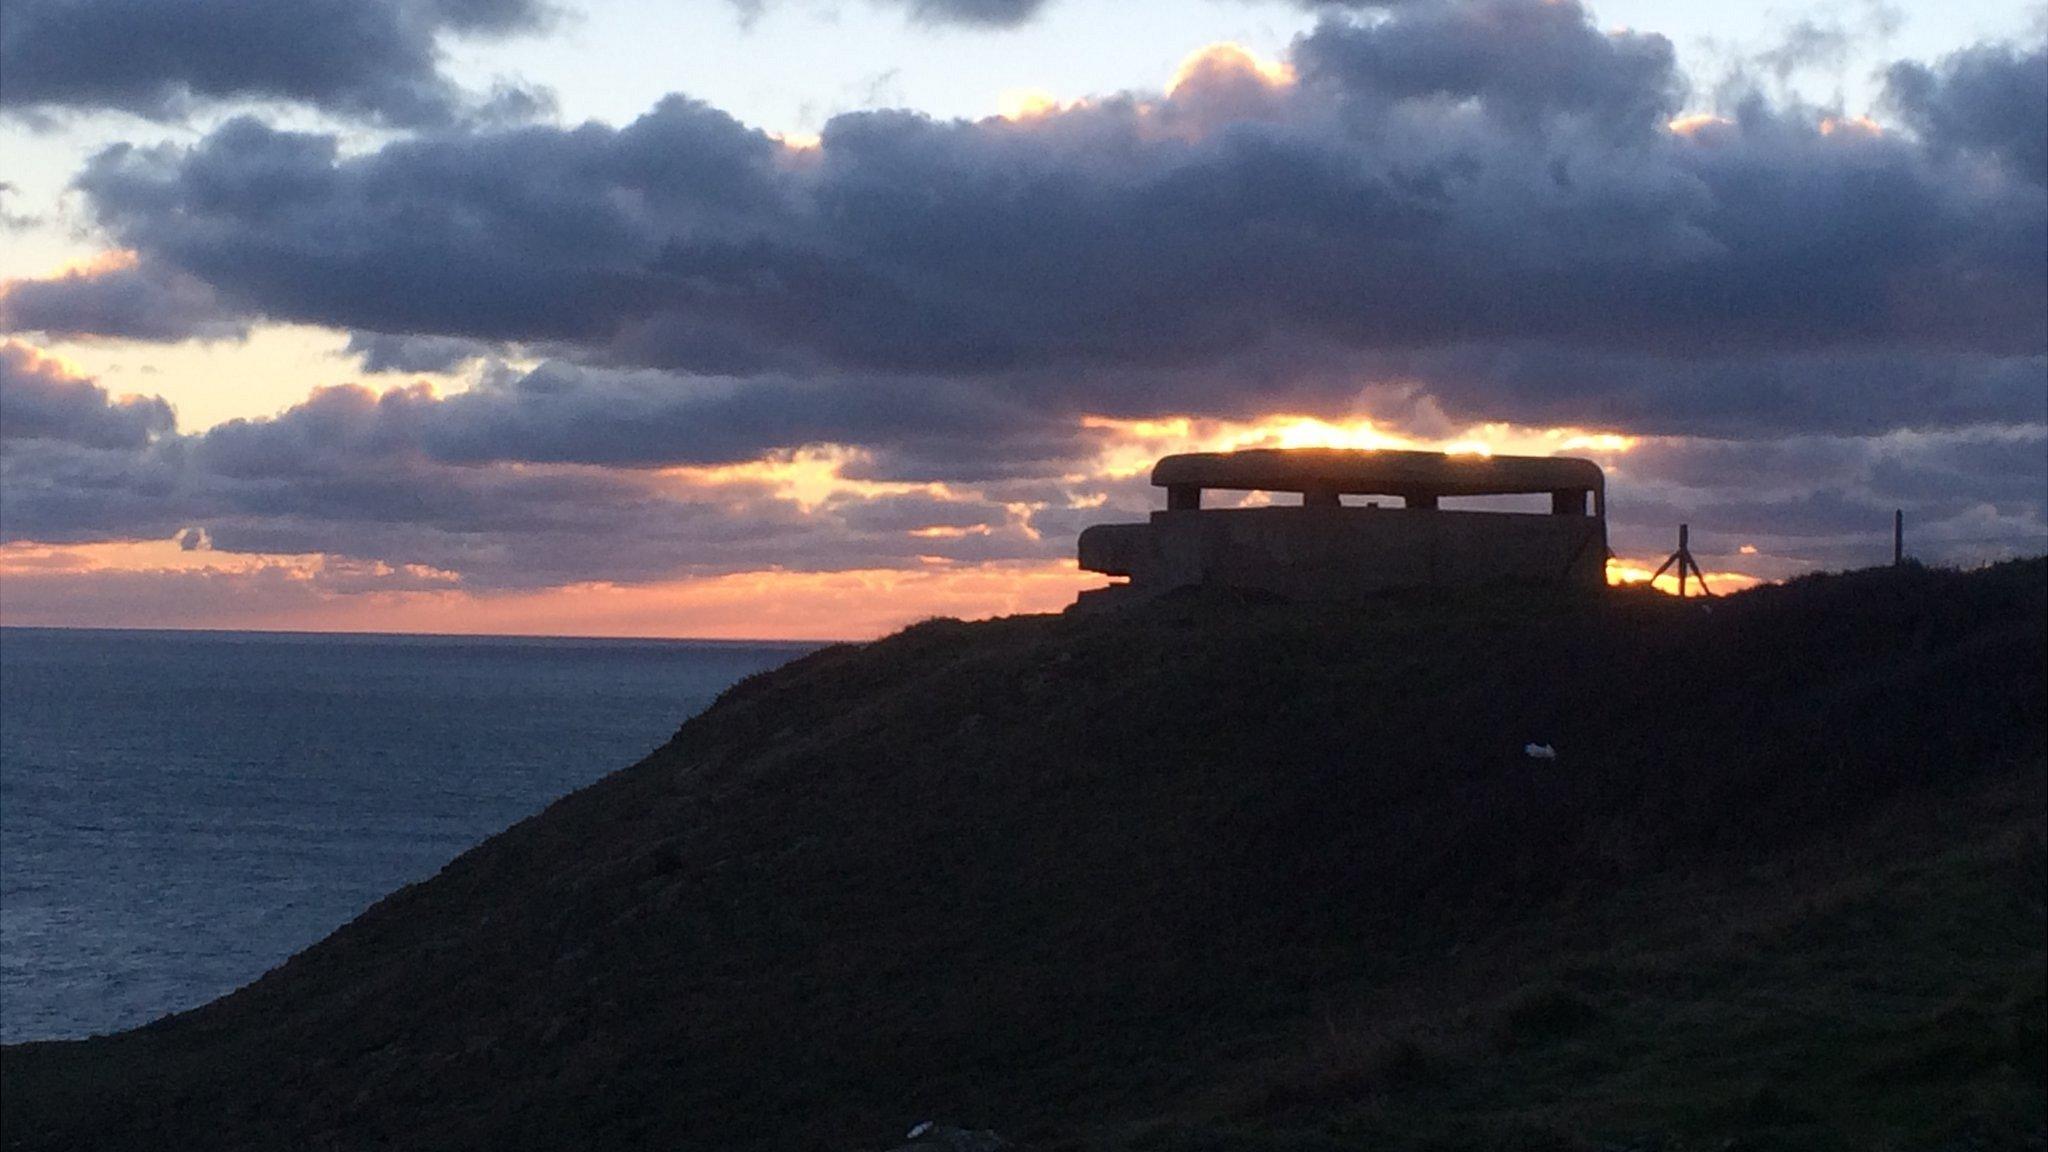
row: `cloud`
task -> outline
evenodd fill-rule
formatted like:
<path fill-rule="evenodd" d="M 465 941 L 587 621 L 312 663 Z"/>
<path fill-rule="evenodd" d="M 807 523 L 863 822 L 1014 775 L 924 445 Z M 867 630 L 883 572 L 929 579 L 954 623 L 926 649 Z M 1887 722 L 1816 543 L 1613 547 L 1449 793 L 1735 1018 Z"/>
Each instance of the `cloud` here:
<path fill-rule="evenodd" d="M 1441 385 L 1467 412 L 1585 424 L 1624 418 L 1675 433 L 1824 430 L 1850 422 L 2027 418 L 2022 385 L 2048 346 L 2048 196 L 2024 173 L 1982 169 L 1959 126 L 1906 134 L 1841 124 L 1757 100 L 1704 131 L 1667 128 L 1685 86 L 1661 37 L 1599 31 L 1577 4 L 1478 0 L 1398 9 L 1369 23 L 1327 18 L 1273 69 L 1225 51 L 1204 56 L 1166 96 L 1124 95 L 974 123 L 870 111 L 834 118 L 816 149 L 793 149 L 707 105 L 674 96 L 629 125 L 463 130 L 344 155 L 335 138 L 231 121 L 191 148 L 109 148 L 77 180 L 99 222 L 147 262 L 203 280 L 232 313 L 417 336 L 524 344 L 565 360 L 746 380 L 853 419 L 878 380 L 919 381 L 938 412 L 983 403 L 1059 414 L 1185 411 L 1209 401 L 1254 409 L 1299 399 L 1335 408 L 1395 370 Z M 1951 62 L 1913 108 L 1957 105 L 1966 68 Z M 1861 369 L 1877 369 L 1852 404 L 1839 402 Z M 1600 373 L 1577 390 L 1564 377 L 1582 367 Z"/>
<path fill-rule="evenodd" d="M 0 342 L 0 395 L 5 397 L 4 409 L 0 409 L 0 441 L 48 440 L 97 449 L 141 449 L 157 437 L 174 431 L 175 418 L 169 405 L 157 397 L 113 397 L 101 386 L 68 370 L 59 362 L 18 341 Z"/>
<path fill-rule="evenodd" d="M 1684 90 L 1670 42 L 1662 36 L 1629 32 L 1601 33 L 1592 27 L 1588 12 L 1576 2 L 1532 3 L 1525 0 L 1469 0 L 1463 3 L 1415 6 L 1387 20 L 1363 25 L 1329 18 L 1296 46 L 1296 63 L 1306 83 L 1330 86 L 1349 101 L 1383 104 L 1405 101 L 1476 101 L 1492 116 L 1533 124 L 1556 113 L 1586 117 L 1614 131 L 1643 132 L 1659 128 L 1680 105 Z"/>
<path fill-rule="evenodd" d="M 869 0 L 875 6 L 900 9 L 912 22 L 929 25 L 991 29 L 1007 29 L 1023 25 L 1051 6 L 1052 0 Z M 1430 0 L 1289 0 L 1296 7 L 1313 10 L 1318 9 L 1384 10 L 1434 2 Z M 757 19 L 774 0 L 729 0 L 747 22 Z"/>
<path fill-rule="evenodd" d="M 1072 541 L 1042 537 L 1015 503 L 944 485 L 840 478 L 839 462 L 859 455 L 843 448 L 830 455 L 734 445 L 692 471 L 622 464 L 646 449 L 614 449 L 566 424 L 563 443 L 548 443 L 541 431 L 564 412 L 560 396 L 593 410 L 631 390 L 632 381 L 561 379 L 545 372 L 443 399 L 420 384 L 377 393 L 354 385 L 321 388 L 275 418 L 231 421 L 200 433 L 180 435 L 161 400 L 111 400 L 104 391 L 17 343 L 5 346 L 7 437 L 0 453 L 0 482 L 9 497 L 0 542 L 78 543 L 175 538 L 224 554 L 333 554 L 363 561 L 457 573 L 471 589 L 540 587 L 597 580 L 629 583 L 772 568 L 811 571 L 1064 559 Z M 484 447 L 495 430 L 506 442 Z"/>
<path fill-rule="evenodd" d="M 1049 0 L 871 0 L 878 6 L 898 9 L 911 21 L 927 25 L 995 29 L 1013 28 L 1026 23 L 1048 4 Z M 750 23 L 759 18 L 772 0 L 729 0 L 744 21 Z"/>
<path fill-rule="evenodd" d="M 889 479 L 985 479 L 1021 467 L 1041 469 L 1071 462 L 1086 451 L 1085 432 L 1057 415 L 946 380 L 878 376 L 825 383 L 802 379 L 685 376 L 657 370 L 596 369 L 552 361 L 528 373 L 493 372 L 476 388 L 444 399 L 408 401 L 406 419 L 415 421 L 423 443 L 437 458 L 461 464 L 513 460 L 637 467 L 732 464 L 815 445 L 850 445 L 891 458 L 943 459 L 956 452 L 976 462 L 957 461 L 945 477 L 903 474 Z"/>
<path fill-rule="evenodd" d="M 1526 342 L 1515 344 L 1469 344 L 1383 358 L 1374 368 L 1377 376 L 1408 382 L 1456 417 L 1506 419 L 1533 425 L 1585 425 L 1656 435 L 1772 438 L 1794 432 L 1865 436 L 1901 429 L 1928 430 L 1986 425 L 2039 423 L 2044 416 L 2043 381 L 2048 379 L 2048 353 L 2010 354 L 1960 352 L 1937 349 L 1878 351 L 1849 346 L 1763 355 L 1743 353 L 1674 356 L 1619 350 L 1582 350 Z"/>
<path fill-rule="evenodd" d="M 1166 93 L 1121 93 L 971 122 L 876 110 L 832 119 L 816 147 L 792 147 L 701 102 L 672 96 L 624 127 L 462 124 L 366 147 L 235 117 L 192 144 L 104 149 L 75 182 L 95 222 L 132 257 L 5 289 L 0 318 L 28 331 L 178 340 L 278 320 L 345 328 L 366 371 L 439 372 L 479 365 L 467 390 L 323 388 L 278 416 L 181 434 L 158 408 L 65 375 L 35 419 L 58 431 L 6 439 L 8 541 L 204 540 L 218 556 L 321 554 L 457 576 L 469 591 L 651 582 L 762 570 L 840 571 L 1047 563 L 1068 557 L 1079 525 L 1152 506 L 1143 478 L 1100 474 L 1122 421 L 1361 415 L 1440 438 L 1478 421 L 1626 432 L 1641 443 L 1611 454 L 1617 547 L 1660 555 L 1679 520 L 1702 528 L 1702 551 L 1749 542 L 1769 575 L 1859 560 L 1899 506 L 1932 559 L 2039 548 L 2048 490 L 2038 463 L 2048 427 L 2048 191 L 2028 135 L 2039 50 L 1992 46 L 1887 73 L 1890 124 L 1859 123 L 1752 96 L 1724 117 L 1675 121 L 1688 87 L 1661 37 L 1600 31 L 1574 2 L 1471 0 L 1325 18 L 1279 62 L 1220 46 L 1191 59 Z"/>
<path fill-rule="evenodd" d="M 89 381 L 67 376 L 15 345 L 8 412 L 62 410 L 22 436 L 11 431 L 0 459 L 9 498 L 5 540 L 62 542 L 182 538 L 223 554 L 329 554 L 458 574 L 468 589 L 535 588 L 598 580 L 627 584 L 755 570 L 819 571 L 1063 560 L 1084 523 L 1140 514 L 1157 502 L 1142 478 L 1099 475 L 1112 432 L 1043 422 L 1004 432 L 1000 415 L 967 412 L 954 430 L 935 429 L 912 408 L 878 410 L 849 442 L 806 443 L 806 425 L 775 423 L 728 381 L 697 381 L 695 391 L 658 373 L 551 365 L 524 375 L 494 371 L 474 390 L 442 398 L 422 384 L 376 392 L 353 386 L 322 388 L 275 418 L 233 421 L 199 434 L 176 435 L 160 402 L 113 401 Z M 1856 562 L 1895 506 L 1905 508 L 1930 559 L 2008 554 L 2048 545 L 2048 419 L 2028 424 L 1872 435 L 1765 438 L 1646 437 L 1623 453 L 1607 452 L 1615 545 L 1627 555 L 1657 550 L 1675 522 L 1689 520 L 1728 544 L 1757 543 L 1782 570 Z M 26 380 L 50 379 L 70 400 L 19 405 Z M 820 414 L 820 425 L 844 431 L 848 422 Z"/>
<path fill-rule="evenodd" d="M 1933 68 L 1916 62 L 1898 62 L 1885 71 L 1885 101 L 1936 153 L 1971 152 L 1994 158 L 2037 186 L 2048 185 L 2048 45 L 2022 49 L 2009 45 L 1979 45 L 1950 55 Z"/>
<path fill-rule="evenodd" d="M 1953 562 L 2048 550 L 2048 424 L 1859 437 L 1802 437 L 1749 441 L 1678 438 L 1647 440 L 1617 464 L 1612 481 L 1619 493 L 1610 527 L 1618 550 L 1640 555 L 1656 550 L 1678 521 L 1711 526 L 1714 551 L 1732 560 L 1740 543 L 1792 562 L 1773 576 L 1816 567 L 1843 567 L 1878 562 L 1886 557 L 1893 510 L 1904 510 L 1918 555 Z"/>
<path fill-rule="evenodd" d="M 1810 19 L 1802 19 L 1791 26 L 1777 45 L 1757 55 L 1755 62 L 1783 82 L 1794 73 L 1809 68 L 1839 69 L 1844 65 L 1855 39 L 1852 33 L 1837 23 L 1822 24 Z"/>
<path fill-rule="evenodd" d="M 489 343 L 450 337 L 359 331 L 351 332 L 344 353 L 359 357 L 364 371 L 372 373 L 451 373 L 490 355 L 495 350 Z"/>
<path fill-rule="evenodd" d="M 188 273 L 138 261 L 131 253 L 115 253 L 88 266 L 42 279 L 20 279 L 0 282 L 0 332 L 40 332 L 50 337 L 107 337 L 166 342 L 188 340 L 240 340 L 248 334 L 248 320 L 224 307 L 210 286 Z"/>
<path fill-rule="evenodd" d="M 12 212 L 6 208 L 5 201 L 19 195 L 19 188 L 11 182 L 0 181 L 0 232 L 23 232 L 39 227 L 42 223 L 42 218 L 36 215 Z"/>
<path fill-rule="evenodd" d="M 20 341 L 0 341 L 0 494 L 0 542 L 23 540 L 59 542 L 163 536 L 177 529 L 192 508 L 180 487 L 184 461 L 171 406 L 156 397 L 114 397 L 96 383 Z"/>
<path fill-rule="evenodd" d="M 447 124 L 466 112 L 473 103 L 439 72 L 439 42 L 443 36 L 490 37 L 537 30 L 551 12 L 540 0 L 307 0 L 286 4 L 217 0 L 9 0 L 0 46 L 0 108 L 20 115 L 118 110 L 160 120 L 179 118 L 199 103 L 226 101 L 290 101 L 314 105 L 330 113 L 404 126 Z"/>
<path fill-rule="evenodd" d="M 1046 0 L 891 0 L 906 9 L 912 19 L 928 23 L 994 27 L 1012 27 L 1027 21 L 1046 5 Z"/>

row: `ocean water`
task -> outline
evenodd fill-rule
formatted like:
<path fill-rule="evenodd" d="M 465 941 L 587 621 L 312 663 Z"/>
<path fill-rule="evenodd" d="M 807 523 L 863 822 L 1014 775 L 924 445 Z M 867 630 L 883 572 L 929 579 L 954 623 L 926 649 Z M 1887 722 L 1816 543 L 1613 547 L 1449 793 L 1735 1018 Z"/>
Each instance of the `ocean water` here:
<path fill-rule="evenodd" d="M 0 629 L 0 1042 L 75 1037 L 122 1029 L 201 1004 L 252 980 L 403 884 L 422 879 L 478 841 L 654 749 L 732 682 L 800 655 L 808 646 L 688 642 Z"/>

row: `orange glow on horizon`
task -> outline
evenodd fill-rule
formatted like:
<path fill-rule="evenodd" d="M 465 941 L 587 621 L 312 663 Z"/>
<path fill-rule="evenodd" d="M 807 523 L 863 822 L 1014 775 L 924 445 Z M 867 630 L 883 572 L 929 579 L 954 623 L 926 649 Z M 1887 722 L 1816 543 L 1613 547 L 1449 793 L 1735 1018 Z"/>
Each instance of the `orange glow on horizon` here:
<path fill-rule="evenodd" d="M 1081 571 L 1072 560 L 983 564 L 923 555 L 915 567 L 813 572 L 774 569 L 635 584 L 593 582 L 515 591 L 471 590 L 451 571 L 317 554 L 241 554 L 181 549 L 175 541 L 65 546 L 0 545 L 0 570 L 8 595 L 0 598 L 0 623 L 17 626 L 175 627 L 213 629 L 786 640 L 865 640 L 935 615 L 968 619 L 1063 610 L 1084 589 L 1104 586 L 1105 576 Z M 62 607 L 23 607 L 21 594 L 72 582 L 103 587 L 94 602 L 127 608 L 83 619 Z M 118 594 L 138 581 L 169 583 L 191 598 L 171 609 L 133 603 Z M 1608 584 L 1621 587 L 1649 580 L 1654 564 L 1620 556 L 1607 562 Z M 1719 595 L 1767 582 L 1746 572 L 1708 571 L 1709 587 Z M 1676 579 L 1667 572 L 1653 586 L 1675 594 Z"/>
<path fill-rule="evenodd" d="M 1651 580 L 1659 562 L 1647 562 L 1613 556 L 1606 562 L 1606 581 L 1612 587 L 1625 587 L 1649 582 L 1658 590 L 1675 595 L 1678 591 L 1677 577 L 1669 571 Z M 1750 574 L 1731 571 L 1709 571 L 1705 573 L 1709 589 L 1717 595 L 1755 587 L 1770 581 Z M 1696 594 L 1696 581 L 1688 580 L 1688 595 Z"/>
<path fill-rule="evenodd" d="M 1061 611 L 1083 589 L 1103 585 L 1103 576 L 1081 572 L 1072 561 L 961 565 L 943 561 L 909 568 L 808 572 L 775 569 L 629 585 L 598 582 L 517 591 L 478 591 L 462 588 L 454 574 L 318 555 L 264 555 L 182 551 L 171 541 L 130 545 L 0 546 L 0 566 L 9 594 L 0 600 L 0 622 L 10 626 L 176 627 L 199 629 L 555 635 L 753 640 L 866 640 L 932 616 L 980 617 Z M 173 581 L 193 598 L 173 613 L 104 596 L 127 609 L 84 620 L 61 609 L 22 608 L 22 594 L 58 582 L 100 583 L 112 594 L 137 579 Z M 374 584 L 397 578 L 402 585 L 378 591 Z"/>

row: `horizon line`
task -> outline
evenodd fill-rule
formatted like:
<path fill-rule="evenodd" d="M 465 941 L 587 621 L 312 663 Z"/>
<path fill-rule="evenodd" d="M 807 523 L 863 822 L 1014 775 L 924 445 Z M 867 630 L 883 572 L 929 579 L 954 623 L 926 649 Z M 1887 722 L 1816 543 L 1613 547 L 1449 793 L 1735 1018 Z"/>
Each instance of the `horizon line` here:
<path fill-rule="evenodd" d="M 647 635 L 613 635 L 499 632 L 410 632 L 338 629 L 238 628 L 170 626 L 120 626 L 61 624 L 14 624 L 0 621 L 0 631 L 111 632 L 144 634 L 165 633 L 196 635 L 468 640 L 532 640 L 694 644 L 739 647 L 745 646 L 802 647 L 820 648 L 836 644 L 864 644 L 881 636 L 858 640 L 805 638 L 723 638 Z"/>

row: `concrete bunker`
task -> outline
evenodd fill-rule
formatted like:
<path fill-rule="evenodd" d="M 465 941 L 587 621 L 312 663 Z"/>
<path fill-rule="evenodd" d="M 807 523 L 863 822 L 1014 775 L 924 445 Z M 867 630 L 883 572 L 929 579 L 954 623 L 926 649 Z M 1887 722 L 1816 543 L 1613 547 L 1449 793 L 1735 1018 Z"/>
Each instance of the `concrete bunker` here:
<path fill-rule="evenodd" d="M 1157 462 L 1150 480 L 1166 490 L 1166 507 L 1144 523 L 1091 525 L 1079 537 L 1080 567 L 1129 581 L 1081 594 L 1079 608 L 1111 607 L 1188 587 L 1219 586 L 1305 601 L 1343 601 L 1395 588 L 1444 588 L 1495 584 L 1597 588 L 1605 585 L 1606 542 L 1604 472 L 1585 459 L 1466 455 L 1411 451 L 1330 449 L 1272 449 L 1168 456 Z M 1464 510 L 1443 507 L 1445 498 L 1547 494 L 1548 513 Z M 1299 493 L 1300 504 L 1205 509 L 1202 494 L 1218 490 Z M 1346 506 L 1344 496 L 1375 496 L 1399 500 L 1399 506 Z"/>

